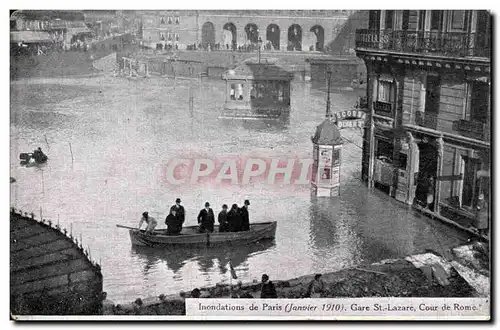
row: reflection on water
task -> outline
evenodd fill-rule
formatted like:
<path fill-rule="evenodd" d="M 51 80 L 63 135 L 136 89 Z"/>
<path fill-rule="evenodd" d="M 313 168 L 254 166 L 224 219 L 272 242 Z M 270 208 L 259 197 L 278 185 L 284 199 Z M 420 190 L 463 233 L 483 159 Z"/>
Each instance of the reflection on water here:
<path fill-rule="evenodd" d="M 174 274 L 174 278 L 179 275 L 180 270 L 188 263 L 195 262 L 201 274 L 207 274 L 212 272 L 216 264 L 220 274 L 227 274 L 229 262 L 236 268 L 240 267 L 247 261 L 250 256 L 258 255 L 275 246 L 275 240 L 263 240 L 248 245 L 236 246 L 230 246 L 214 248 L 179 248 L 172 247 L 160 249 L 147 247 L 137 246 L 132 246 L 132 253 L 139 258 L 144 265 L 143 271 L 143 275 L 146 276 L 156 267 L 161 263 L 165 262 L 167 266 Z"/>
<path fill-rule="evenodd" d="M 341 183 L 340 198 L 311 200 L 309 185 L 267 184 L 263 182 L 220 186 L 193 184 L 174 186 L 165 183 L 165 167 L 170 159 L 206 155 L 213 159 L 256 156 L 301 159 L 312 157 L 311 136 L 325 115 L 325 93 L 310 84 L 293 82 L 289 123 L 219 121 L 218 117 L 222 109 L 226 93 L 224 81 L 208 80 L 201 85 L 191 82 L 155 78 L 132 81 L 108 77 L 80 78 L 28 79 L 11 83 L 11 176 L 17 180 L 10 185 L 12 205 L 26 212 L 42 213 L 45 218 L 60 221 L 61 226 L 82 234 L 85 245 L 91 247 L 92 256 L 103 263 L 104 289 L 113 301 L 130 301 L 140 296 L 177 292 L 228 280 L 226 269 L 230 259 L 241 281 L 252 281 L 267 272 L 272 279 L 286 279 L 316 272 L 326 272 L 362 263 L 402 256 L 430 248 L 440 253 L 466 239 L 463 234 L 425 217 L 417 217 L 413 212 L 377 190 L 369 190 L 360 180 L 362 134 L 360 130 L 343 130 L 342 135 L 355 143 L 345 143 L 342 148 Z M 217 213 L 222 204 L 242 203 L 246 199 L 251 200 L 250 217 L 251 222 L 278 221 L 275 242 L 220 250 L 178 250 L 146 251 L 130 247 L 129 231 L 117 228 L 116 224 L 137 226 L 142 212 L 147 210 L 158 219 L 161 229 L 170 207 L 178 196 L 182 199 L 186 212 L 186 226 L 195 225 L 197 214 L 207 200 Z M 33 150 L 41 146 L 50 159 L 45 166 L 28 168 L 19 165 L 19 153 Z M 331 94 L 333 112 L 349 109 L 355 104 L 359 92 L 334 89 Z M 193 115 L 188 108 L 189 88 L 195 97 Z"/>

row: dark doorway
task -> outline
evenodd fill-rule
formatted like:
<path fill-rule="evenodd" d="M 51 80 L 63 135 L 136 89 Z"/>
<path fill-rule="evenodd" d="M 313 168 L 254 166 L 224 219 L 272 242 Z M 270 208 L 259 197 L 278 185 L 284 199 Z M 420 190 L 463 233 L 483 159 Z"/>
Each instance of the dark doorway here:
<path fill-rule="evenodd" d="M 215 29 L 214 24 L 210 22 L 207 22 L 203 24 L 202 29 L 202 48 L 208 48 L 209 44 L 211 49 L 213 49 L 215 44 Z"/>
<path fill-rule="evenodd" d="M 250 23 L 245 26 L 245 30 L 247 38 L 247 40 L 249 40 L 251 44 L 257 44 L 259 35 L 259 31 L 257 25 L 253 23 Z"/>
<path fill-rule="evenodd" d="M 274 50 L 279 50 L 280 48 L 280 29 L 278 25 L 274 24 L 271 24 L 267 27 L 266 38 L 269 42 L 270 41 Z"/>
<path fill-rule="evenodd" d="M 420 206 L 428 208 L 432 211 L 434 211 L 435 201 L 435 194 L 438 153 L 436 147 L 424 138 L 424 141 L 418 144 L 419 150 L 419 171 L 417 177 L 417 185 L 415 195 L 415 202 Z"/>
<path fill-rule="evenodd" d="M 318 51 L 322 51 L 324 48 L 324 31 L 323 27 L 319 25 L 316 25 L 311 28 L 310 32 L 312 32 L 314 33 L 316 37 L 316 41 L 315 45 L 314 50 Z"/>
<path fill-rule="evenodd" d="M 230 23 L 226 23 L 223 27 L 223 30 L 226 30 L 231 32 L 232 38 L 231 45 L 229 45 L 232 49 L 236 49 L 237 47 L 237 31 L 236 27 L 233 23 L 229 22 Z"/>
<path fill-rule="evenodd" d="M 294 24 L 289 27 L 288 32 L 288 45 L 287 50 L 292 51 L 301 51 L 302 49 L 302 30 L 299 24 Z"/>

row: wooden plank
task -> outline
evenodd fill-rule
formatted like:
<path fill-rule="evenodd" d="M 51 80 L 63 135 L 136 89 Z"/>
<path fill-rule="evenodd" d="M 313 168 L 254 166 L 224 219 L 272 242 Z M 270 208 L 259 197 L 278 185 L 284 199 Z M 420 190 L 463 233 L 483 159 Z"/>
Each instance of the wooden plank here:
<path fill-rule="evenodd" d="M 62 250 L 36 257 L 32 258 L 20 259 L 15 259 L 11 258 L 10 271 L 13 272 L 21 270 L 28 267 L 32 267 L 54 262 L 60 260 L 66 260 L 78 258 L 82 254 L 74 247 L 63 249 Z"/>
<path fill-rule="evenodd" d="M 18 240 L 35 235 L 44 233 L 48 230 L 47 229 L 41 226 L 30 226 L 20 230 L 19 229 L 12 232 L 11 233 L 11 239 L 18 239 Z"/>

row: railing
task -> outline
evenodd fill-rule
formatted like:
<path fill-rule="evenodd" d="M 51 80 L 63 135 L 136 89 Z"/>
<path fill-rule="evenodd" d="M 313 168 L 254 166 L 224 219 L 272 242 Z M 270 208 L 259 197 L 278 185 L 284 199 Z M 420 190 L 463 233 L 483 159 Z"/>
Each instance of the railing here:
<path fill-rule="evenodd" d="M 454 122 L 453 123 L 453 130 L 459 132 L 463 135 L 467 137 L 476 139 L 481 140 L 485 137 L 485 124 L 484 124 L 480 122 L 463 120 L 459 120 Z"/>
<path fill-rule="evenodd" d="M 374 101 L 373 103 L 373 107 L 376 115 L 379 115 L 393 118 L 392 105 L 392 104 L 388 102 L 378 101 Z"/>
<path fill-rule="evenodd" d="M 419 31 L 395 30 L 376 30 L 358 29 L 356 32 L 356 48 L 375 49 L 393 51 L 407 53 L 421 53 L 445 56 L 458 57 L 491 57 L 491 35 L 486 33 L 482 34 L 477 33 L 455 32 Z"/>
<path fill-rule="evenodd" d="M 431 113 L 426 113 L 418 111 L 416 112 L 415 121 L 416 125 L 423 127 L 434 129 L 438 128 L 437 127 L 437 114 Z"/>

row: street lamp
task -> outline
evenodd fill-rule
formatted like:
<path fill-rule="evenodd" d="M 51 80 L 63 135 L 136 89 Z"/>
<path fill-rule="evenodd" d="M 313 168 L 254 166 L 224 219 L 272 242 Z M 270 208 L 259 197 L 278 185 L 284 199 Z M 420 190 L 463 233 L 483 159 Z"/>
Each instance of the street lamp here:
<path fill-rule="evenodd" d="M 328 65 L 327 68 L 327 96 L 326 113 L 326 117 L 329 118 L 333 115 L 331 115 L 330 105 L 331 101 L 330 100 L 330 89 L 331 83 L 332 69 L 330 65 Z"/>
<path fill-rule="evenodd" d="M 258 63 L 260 64 L 261 53 L 262 41 L 261 37 L 259 37 L 258 40 Z"/>

